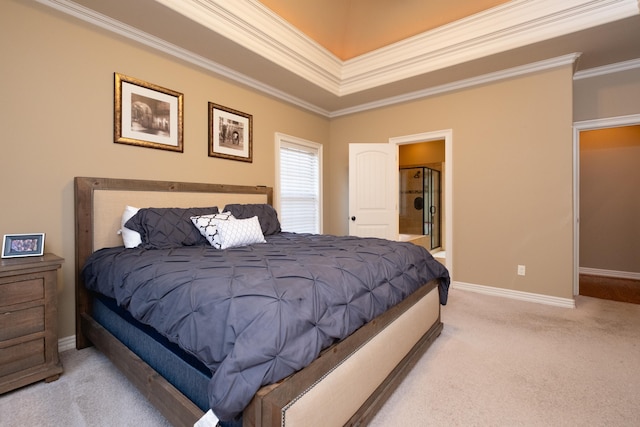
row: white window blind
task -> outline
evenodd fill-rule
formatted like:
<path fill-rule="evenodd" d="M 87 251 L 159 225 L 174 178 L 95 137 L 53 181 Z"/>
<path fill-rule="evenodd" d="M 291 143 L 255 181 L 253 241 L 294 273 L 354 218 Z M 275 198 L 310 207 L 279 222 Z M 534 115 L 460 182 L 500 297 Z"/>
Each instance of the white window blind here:
<path fill-rule="evenodd" d="M 279 142 L 280 202 L 280 209 L 279 214 L 282 231 L 301 233 L 312 233 L 316 234 L 321 232 L 321 202 L 320 195 L 321 145 L 307 141 L 302 141 L 291 138 L 281 138 Z"/>

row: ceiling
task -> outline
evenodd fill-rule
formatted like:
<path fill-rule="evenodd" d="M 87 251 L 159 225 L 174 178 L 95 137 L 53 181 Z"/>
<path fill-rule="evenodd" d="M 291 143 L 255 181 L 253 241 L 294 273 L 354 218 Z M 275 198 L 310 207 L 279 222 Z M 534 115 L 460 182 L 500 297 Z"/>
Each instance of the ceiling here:
<path fill-rule="evenodd" d="M 389 0 L 261 0 L 260 2 L 342 60 L 346 60 L 475 14 L 507 2 L 507 0 Z"/>
<path fill-rule="evenodd" d="M 320 114 L 333 117 L 504 77 L 509 75 L 573 63 L 577 73 L 623 63 L 630 67 L 640 67 L 640 7 L 637 0 L 440 0 L 225 0 L 37 0 L 43 4 L 211 71 L 220 76 L 251 87 Z"/>

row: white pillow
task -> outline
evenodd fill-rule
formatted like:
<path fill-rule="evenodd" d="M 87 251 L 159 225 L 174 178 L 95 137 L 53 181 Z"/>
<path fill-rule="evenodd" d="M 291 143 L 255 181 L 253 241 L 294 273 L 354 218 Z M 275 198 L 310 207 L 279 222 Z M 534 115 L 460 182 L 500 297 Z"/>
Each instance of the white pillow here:
<path fill-rule="evenodd" d="M 231 221 L 220 221 L 217 225 L 221 249 L 225 249 L 235 247 L 244 246 L 256 243 L 264 243 L 266 242 L 257 216 L 245 219 L 238 219 Z"/>
<path fill-rule="evenodd" d="M 236 218 L 229 212 L 222 212 L 222 213 L 197 216 L 190 217 L 193 224 L 197 227 L 200 232 L 209 242 L 213 246 L 218 249 L 220 249 L 220 241 L 218 233 L 218 223 L 233 220 Z"/>
<path fill-rule="evenodd" d="M 139 208 L 137 208 L 130 206 L 126 206 L 122 216 L 121 223 L 121 228 L 117 231 L 122 237 L 124 246 L 127 248 L 133 248 L 139 246 L 142 242 L 140 233 L 125 227 L 125 223 L 138 212 Z"/>

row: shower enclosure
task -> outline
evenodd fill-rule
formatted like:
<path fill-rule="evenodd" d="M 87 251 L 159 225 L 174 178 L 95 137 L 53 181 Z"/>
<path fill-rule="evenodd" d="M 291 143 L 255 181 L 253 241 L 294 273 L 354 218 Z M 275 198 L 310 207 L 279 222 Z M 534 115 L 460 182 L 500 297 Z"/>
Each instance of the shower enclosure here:
<path fill-rule="evenodd" d="M 399 227 L 400 234 L 407 235 L 420 235 L 429 236 L 431 249 L 441 247 L 441 171 L 426 167 L 400 168 Z"/>

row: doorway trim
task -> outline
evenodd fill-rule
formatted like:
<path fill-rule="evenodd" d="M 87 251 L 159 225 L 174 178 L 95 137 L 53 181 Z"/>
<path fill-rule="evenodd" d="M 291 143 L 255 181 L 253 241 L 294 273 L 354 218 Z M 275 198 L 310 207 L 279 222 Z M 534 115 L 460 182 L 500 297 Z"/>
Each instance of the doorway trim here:
<path fill-rule="evenodd" d="M 453 205 L 452 201 L 453 187 L 453 129 L 440 130 L 389 138 L 389 143 L 397 146 L 424 142 L 444 140 L 445 144 L 444 187 L 445 231 L 445 265 L 452 276 L 453 274 Z M 396 157 L 396 169 L 399 169 L 399 161 Z"/>
<path fill-rule="evenodd" d="M 580 189 L 580 132 L 584 131 L 618 127 L 640 125 L 640 114 L 632 114 L 634 115 L 621 116 L 589 120 L 574 122 L 573 129 L 573 210 L 574 240 L 573 245 L 574 249 L 573 266 L 574 273 L 573 282 L 573 288 L 574 296 L 579 294 L 579 225 L 580 215 L 579 211 L 580 203 L 579 193 Z"/>

